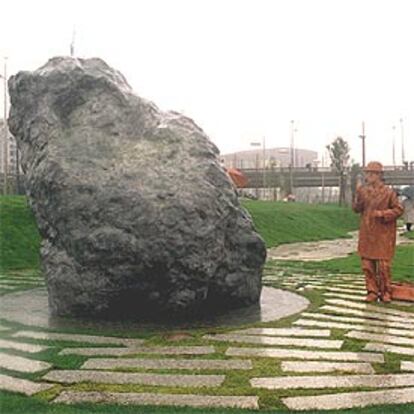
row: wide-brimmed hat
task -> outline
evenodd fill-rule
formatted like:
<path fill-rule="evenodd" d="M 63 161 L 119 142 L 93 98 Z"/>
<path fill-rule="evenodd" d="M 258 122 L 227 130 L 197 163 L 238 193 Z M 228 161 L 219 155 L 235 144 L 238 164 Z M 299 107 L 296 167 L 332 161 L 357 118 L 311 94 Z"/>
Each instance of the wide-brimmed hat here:
<path fill-rule="evenodd" d="M 371 162 L 370 161 L 364 169 L 362 169 L 366 172 L 370 172 L 381 173 L 384 171 L 383 165 L 380 162 L 374 161 Z"/>

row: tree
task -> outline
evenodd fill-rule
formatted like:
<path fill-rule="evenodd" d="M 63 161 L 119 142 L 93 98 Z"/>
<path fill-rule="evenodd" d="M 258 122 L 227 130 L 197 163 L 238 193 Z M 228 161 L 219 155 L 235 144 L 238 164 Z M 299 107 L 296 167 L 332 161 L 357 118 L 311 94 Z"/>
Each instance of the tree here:
<path fill-rule="evenodd" d="M 341 137 L 337 137 L 331 144 L 326 147 L 329 153 L 331 161 L 331 167 L 335 169 L 339 175 L 339 204 L 344 205 L 346 201 L 345 197 L 347 172 L 349 164 L 350 157 L 349 153 L 350 149 L 348 143 Z"/>
<path fill-rule="evenodd" d="M 351 176 L 351 184 L 352 200 L 355 196 L 357 183 L 358 178 L 361 177 L 363 171 L 362 168 L 359 163 L 355 163 L 353 159 L 351 162 L 350 174 Z"/>

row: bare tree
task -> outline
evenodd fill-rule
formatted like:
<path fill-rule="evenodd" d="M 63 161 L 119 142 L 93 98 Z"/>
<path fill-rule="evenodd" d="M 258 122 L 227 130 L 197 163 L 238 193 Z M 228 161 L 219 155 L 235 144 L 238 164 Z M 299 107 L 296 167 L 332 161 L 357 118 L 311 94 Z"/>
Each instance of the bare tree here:
<path fill-rule="evenodd" d="M 341 137 L 337 137 L 331 144 L 326 147 L 329 153 L 331 161 L 331 167 L 335 169 L 339 175 L 339 205 L 345 205 L 346 201 L 345 197 L 346 185 L 346 177 L 349 164 L 350 157 L 349 153 L 350 149 L 348 143 Z"/>

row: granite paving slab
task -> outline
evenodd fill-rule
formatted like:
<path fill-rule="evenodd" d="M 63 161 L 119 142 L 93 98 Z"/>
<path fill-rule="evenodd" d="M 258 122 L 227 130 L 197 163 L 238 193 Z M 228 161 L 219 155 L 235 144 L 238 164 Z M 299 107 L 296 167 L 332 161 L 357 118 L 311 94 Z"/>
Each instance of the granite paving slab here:
<path fill-rule="evenodd" d="M 95 370 L 52 370 L 42 377 L 43 380 L 66 384 L 70 384 L 84 382 L 111 384 L 134 384 L 160 386 L 195 387 L 217 387 L 221 385 L 225 379 L 225 375 L 196 375 L 174 374 L 129 373 L 111 372 L 106 372 Z"/>
<path fill-rule="evenodd" d="M 331 277 L 336 278 L 340 278 L 354 280 L 364 280 L 364 276 L 361 272 L 361 274 L 349 273 L 331 273 L 326 276 L 329 278 Z"/>
<path fill-rule="evenodd" d="M 281 366 L 282 371 L 287 372 L 305 373 L 332 372 L 336 372 L 336 371 L 352 373 L 369 374 L 374 374 L 375 371 L 370 363 L 358 363 L 334 362 L 312 361 L 307 362 L 303 361 L 282 361 Z"/>
<path fill-rule="evenodd" d="M 301 288 L 309 290 L 321 290 L 325 291 L 326 290 L 326 286 L 325 285 L 321 285 L 321 286 L 308 283 L 303 286 L 301 286 Z"/>
<path fill-rule="evenodd" d="M 81 403 L 99 403 L 149 405 L 188 406 L 190 407 L 229 408 L 254 409 L 259 409 L 258 401 L 258 397 L 254 396 L 218 396 L 183 394 L 137 393 L 92 392 L 63 391 L 53 402 L 56 403 L 66 403 L 70 404 Z"/>
<path fill-rule="evenodd" d="M 381 375 L 377 374 L 375 375 L 349 375 L 335 376 L 331 375 L 321 376 L 293 376 L 254 378 L 250 379 L 251 386 L 255 388 L 276 389 L 317 389 L 340 388 L 369 387 L 382 388 L 386 388 L 406 386 L 414 386 L 414 374 L 387 374 Z"/>
<path fill-rule="evenodd" d="M 292 323 L 296 326 L 314 327 L 329 328 L 333 329 L 352 330 L 365 331 L 369 332 L 382 333 L 397 334 L 404 335 L 398 332 L 400 331 L 393 329 L 386 326 L 382 327 L 378 326 L 372 326 L 368 324 L 364 325 L 357 325 L 339 322 L 324 321 L 304 319 L 300 319 Z"/>
<path fill-rule="evenodd" d="M 385 391 L 367 391 L 313 396 L 291 397 L 283 398 L 282 401 L 290 410 L 316 410 L 343 409 L 369 406 L 374 405 L 399 404 L 414 403 L 414 388 L 404 388 L 402 389 L 389 389 Z"/>
<path fill-rule="evenodd" d="M 331 287 L 344 288 L 353 288 L 363 290 L 366 288 L 365 283 L 360 283 L 362 282 L 348 280 L 338 279 L 326 279 L 324 283 Z"/>
<path fill-rule="evenodd" d="M 2 339 L 0 339 L 0 348 L 4 348 L 17 350 L 30 353 L 35 353 L 43 351 L 49 348 L 48 346 L 39 345 L 35 344 L 31 344 L 13 341 Z"/>
<path fill-rule="evenodd" d="M 301 326 L 310 327 L 317 328 L 315 327 L 328 328 L 337 329 L 350 330 L 355 329 L 353 330 L 358 330 L 358 328 L 362 328 L 365 329 L 365 327 L 346 323 L 329 321 L 322 321 L 311 319 L 299 319 L 294 322 L 293 323 L 294 326 Z"/>
<path fill-rule="evenodd" d="M 329 286 L 341 288 L 349 288 L 364 289 L 367 287 L 366 286 L 365 282 L 355 281 L 357 280 L 336 279 L 324 279 L 325 283 L 329 285 Z"/>
<path fill-rule="evenodd" d="M 367 341 L 382 342 L 399 345 L 403 345 L 414 346 L 414 338 L 407 338 L 393 335 L 385 334 L 379 334 L 369 333 L 357 331 L 351 331 L 347 333 L 346 332 L 345 336 L 351 338 L 363 340 Z"/>
<path fill-rule="evenodd" d="M 323 295 L 327 297 L 334 298 L 347 299 L 357 301 L 361 301 L 365 300 L 365 294 L 357 294 L 359 295 L 351 294 L 345 294 L 333 292 L 324 292 Z"/>
<path fill-rule="evenodd" d="M 414 373 L 414 362 L 412 361 L 401 361 L 401 371 L 413 371 Z"/>
<path fill-rule="evenodd" d="M 340 288 L 342 287 L 333 287 L 327 286 L 325 291 L 337 293 L 359 294 L 366 294 L 366 290 L 361 288 L 356 288 L 350 287 L 344 288 L 346 287 Z"/>
<path fill-rule="evenodd" d="M 342 288 L 354 290 L 366 293 L 366 291 L 365 284 L 346 283 L 342 284 L 343 283 L 335 283 L 335 288 Z"/>
<path fill-rule="evenodd" d="M 376 332 L 383 332 L 385 331 L 392 334 L 397 335 L 412 337 L 414 337 L 414 331 L 407 329 L 407 325 L 402 323 L 376 320 L 357 317 L 353 317 L 341 316 L 329 314 L 317 313 L 312 313 L 304 312 L 300 315 L 309 318 L 321 319 L 335 322 L 354 323 L 358 325 L 363 325 L 364 330 Z"/>
<path fill-rule="evenodd" d="M 12 335 L 14 337 L 23 337 L 35 339 L 49 340 L 58 341 L 81 342 L 97 344 L 115 344 L 128 346 L 132 347 L 141 345 L 145 342 L 143 339 L 127 338 L 116 337 L 100 336 L 92 335 L 76 334 L 60 333 L 37 331 L 19 331 Z"/>
<path fill-rule="evenodd" d="M 371 351 L 375 351 L 391 353 L 414 356 L 414 348 L 410 348 L 381 343 L 371 342 L 369 342 L 364 348 L 364 350 Z"/>
<path fill-rule="evenodd" d="M 230 342 L 249 343 L 265 345 L 280 345 L 302 347 L 306 347 L 328 349 L 340 349 L 343 344 L 343 340 L 332 340 L 326 339 L 322 340 L 303 338 L 290 338 L 284 337 L 243 335 L 221 334 L 216 335 L 204 335 L 203 339 L 219 341 Z"/>
<path fill-rule="evenodd" d="M 329 337 L 331 332 L 327 328 L 326 330 L 318 329 L 312 329 L 290 328 L 249 328 L 242 330 L 232 331 L 233 334 L 256 335 L 279 336 L 307 337 Z"/>
<path fill-rule="evenodd" d="M 291 288 L 297 288 L 295 287 L 299 284 L 292 282 L 278 282 L 281 286 Z M 265 280 L 264 283 L 275 283 L 275 281 L 273 281 Z"/>
<path fill-rule="evenodd" d="M 293 349 L 277 348 L 255 348 L 251 347 L 247 348 L 241 347 L 229 347 L 226 352 L 226 356 L 237 356 L 262 357 L 284 359 L 316 360 L 335 361 L 354 361 L 361 362 L 384 363 L 384 354 L 367 352 L 346 352 L 324 351 L 314 351 Z"/>
<path fill-rule="evenodd" d="M 304 287 L 307 289 L 323 290 L 324 291 L 333 293 L 350 294 L 362 294 L 366 293 L 366 291 L 361 289 L 339 288 L 335 287 L 330 287 L 329 285 L 325 284 L 316 284 L 312 282 L 311 283 L 307 283 Z"/>
<path fill-rule="evenodd" d="M 179 355 L 202 355 L 215 353 L 215 348 L 212 346 L 179 346 L 175 347 L 161 346 L 159 347 L 146 347 L 114 348 L 100 347 L 96 348 L 92 347 L 88 348 L 66 348 L 59 352 L 59 355 L 68 355 L 72 354 L 88 356 L 95 356 L 99 355 L 108 356 L 117 356 L 141 354 Z"/>
<path fill-rule="evenodd" d="M 0 374 L 0 389 L 7 391 L 21 393 L 25 394 L 29 396 L 48 389 L 53 387 L 53 384 L 41 383 L 31 381 L 23 379 L 15 378 L 4 374 Z"/>
<path fill-rule="evenodd" d="M 205 370 L 248 370 L 253 368 L 252 364 L 250 360 L 228 360 L 198 359 L 155 359 L 121 358 L 97 358 L 88 360 L 80 367 L 83 369 L 111 369 L 128 368 L 151 369 L 170 369 Z"/>
<path fill-rule="evenodd" d="M 409 320 L 403 318 L 398 316 L 386 314 L 378 312 L 373 312 L 358 310 L 359 309 L 345 308 L 328 305 L 324 305 L 319 308 L 320 310 L 325 311 L 347 315 L 353 315 L 362 317 L 366 319 L 378 319 L 382 321 L 389 322 L 396 322 L 404 325 L 408 328 L 414 328 L 414 323 Z"/>
<path fill-rule="evenodd" d="M 0 353 L 0 368 L 6 369 L 14 371 L 33 373 L 45 370 L 51 368 L 52 365 L 46 362 L 34 360 L 1 352 Z"/>
<path fill-rule="evenodd" d="M 402 311 L 394 309 L 387 307 L 382 307 L 370 304 L 365 303 L 363 304 L 350 301 L 339 300 L 333 299 L 327 299 L 326 302 L 335 305 L 347 307 L 353 307 L 359 309 L 365 310 L 365 311 L 381 313 L 398 316 L 414 323 L 414 313 L 410 312 Z"/>

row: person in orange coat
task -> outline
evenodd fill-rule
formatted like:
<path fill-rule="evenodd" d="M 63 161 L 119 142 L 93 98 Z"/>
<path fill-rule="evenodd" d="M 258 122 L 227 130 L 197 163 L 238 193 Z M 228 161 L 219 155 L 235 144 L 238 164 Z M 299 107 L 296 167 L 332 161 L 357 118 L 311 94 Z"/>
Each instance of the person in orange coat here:
<path fill-rule="evenodd" d="M 391 263 L 395 252 L 396 238 L 396 220 L 404 211 L 395 192 L 383 183 L 383 165 L 378 162 L 370 162 L 364 170 L 365 174 L 365 185 L 358 184 L 352 210 L 361 214 L 358 248 L 358 253 L 361 258 L 361 263 L 365 278 L 367 292 L 366 301 L 371 302 L 379 300 L 386 302 L 391 302 Z"/>

